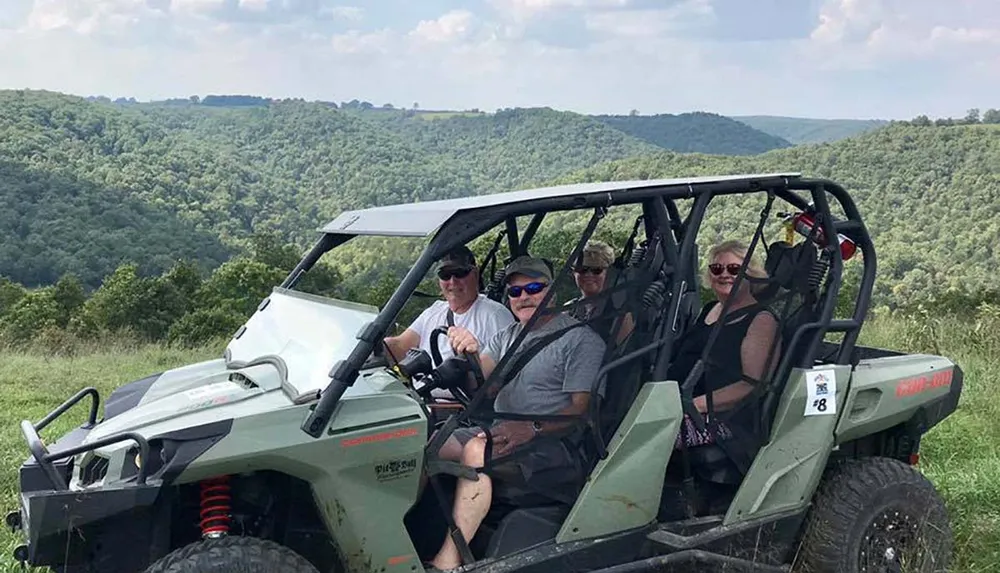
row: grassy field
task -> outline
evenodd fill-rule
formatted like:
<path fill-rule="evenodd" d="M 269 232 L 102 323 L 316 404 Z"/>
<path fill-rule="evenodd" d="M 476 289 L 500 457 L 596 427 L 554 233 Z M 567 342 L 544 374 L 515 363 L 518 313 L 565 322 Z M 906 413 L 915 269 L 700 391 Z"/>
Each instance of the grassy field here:
<path fill-rule="evenodd" d="M 904 350 L 938 352 L 958 361 L 966 373 L 966 388 L 958 412 L 930 433 L 923 444 L 921 466 L 943 494 L 950 509 L 956 535 L 956 554 L 953 570 L 957 573 L 1000 572 L 1000 447 L 1000 391 L 1000 320 L 988 320 L 977 323 L 954 319 L 931 322 L 885 319 L 869 322 L 861 341 L 866 344 Z M 0 351 L 0 425 L 0 509 L 5 513 L 16 508 L 16 469 L 28 453 L 18 427 L 22 418 L 37 420 L 81 387 L 94 384 L 105 396 L 115 385 L 158 371 L 193 361 L 218 356 L 219 347 L 184 351 L 152 346 L 130 347 L 126 345 L 100 351 L 87 351 L 74 356 L 55 357 L 41 352 L 21 353 Z M 19 540 L 5 530 L 0 539 L 0 573 L 21 571 L 9 555 Z M 43 437 L 51 439 L 79 423 L 86 414 L 83 406 L 60 419 Z"/>

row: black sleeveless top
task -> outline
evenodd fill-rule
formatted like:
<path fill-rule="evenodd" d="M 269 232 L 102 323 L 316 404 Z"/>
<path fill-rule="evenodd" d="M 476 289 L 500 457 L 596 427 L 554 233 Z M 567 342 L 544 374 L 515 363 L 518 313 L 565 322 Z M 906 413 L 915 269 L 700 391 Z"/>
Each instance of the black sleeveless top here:
<path fill-rule="evenodd" d="M 694 397 L 713 392 L 743 379 L 751 384 L 755 382 L 743 378 L 741 347 L 750 325 L 758 313 L 769 310 L 763 305 L 754 304 L 731 312 L 727 316 L 719 318 L 723 323 L 705 362 L 703 372 L 695 384 L 693 392 Z M 693 367 L 701 357 L 703 351 L 716 324 L 706 324 L 705 320 L 709 313 L 720 302 L 714 301 L 705 305 L 695 322 L 681 340 L 676 348 L 671 366 L 668 370 L 667 379 L 675 380 L 682 385 Z M 754 416 L 760 409 L 755 407 L 756 400 L 745 399 L 735 404 L 732 411 L 719 411 L 717 417 L 736 431 L 753 434 L 756 426 Z"/>

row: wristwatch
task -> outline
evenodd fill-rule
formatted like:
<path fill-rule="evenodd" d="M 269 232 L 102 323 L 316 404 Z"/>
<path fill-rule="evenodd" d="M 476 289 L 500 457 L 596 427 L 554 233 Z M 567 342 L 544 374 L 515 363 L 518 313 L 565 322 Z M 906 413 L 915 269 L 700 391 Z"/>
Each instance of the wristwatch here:
<path fill-rule="evenodd" d="M 541 423 L 538 421 L 532 421 L 532 428 L 535 435 L 537 435 L 541 433 L 543 428 L 542 427 Z"/>

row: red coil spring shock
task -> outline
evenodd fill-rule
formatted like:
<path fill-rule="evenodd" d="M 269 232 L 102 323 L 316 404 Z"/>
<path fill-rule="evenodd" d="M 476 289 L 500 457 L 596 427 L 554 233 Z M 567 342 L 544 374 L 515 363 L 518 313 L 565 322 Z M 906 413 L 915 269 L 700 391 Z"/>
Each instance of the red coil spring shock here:
<path fill-rule="evenodd" d="M 231 499 L 229 480 L 229 476 L 222 476 L 210 479 L 201 482 L 200 513 L 200 525 L 203 538 L 226 536 L 230 529 L 230 521 Z"/>

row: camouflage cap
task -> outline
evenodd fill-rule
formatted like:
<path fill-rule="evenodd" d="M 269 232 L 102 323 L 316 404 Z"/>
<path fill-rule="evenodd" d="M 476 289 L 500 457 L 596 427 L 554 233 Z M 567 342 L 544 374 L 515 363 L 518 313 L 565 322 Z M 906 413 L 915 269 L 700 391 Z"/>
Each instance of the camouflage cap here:
<path fill-rule="evenodd" d="M 508 264 L 505 270 L 505 276 L 508 281 L 510 277 L 516 274 L 522 274 L 531 278 L 539 279 L 544 279 L 550 283 L 553 281 L 552 272 L 548 265 L 543 259 L 524 255 L 515 259 Z"/>
<path fill-rule="evenodd" d="M 467 246 L 461 245 L 446 253 L 438 262 L 438 269 L 450 268 L 455 269 L 467 269 L 476 267 L 476 261 L 473 253 Z"/>

